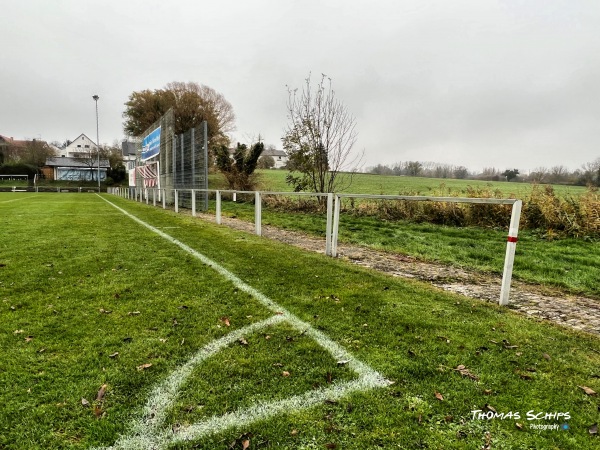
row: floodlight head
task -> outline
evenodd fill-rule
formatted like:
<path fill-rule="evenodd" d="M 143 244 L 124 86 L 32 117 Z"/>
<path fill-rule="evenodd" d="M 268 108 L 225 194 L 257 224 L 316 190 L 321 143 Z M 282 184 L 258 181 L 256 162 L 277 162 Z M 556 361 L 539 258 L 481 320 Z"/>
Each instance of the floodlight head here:
<path fill-rule="evenodd" d="M 96 102 L 99 98 L 99 96 L 97 95 L 93 95 L 93 98 Z"/>

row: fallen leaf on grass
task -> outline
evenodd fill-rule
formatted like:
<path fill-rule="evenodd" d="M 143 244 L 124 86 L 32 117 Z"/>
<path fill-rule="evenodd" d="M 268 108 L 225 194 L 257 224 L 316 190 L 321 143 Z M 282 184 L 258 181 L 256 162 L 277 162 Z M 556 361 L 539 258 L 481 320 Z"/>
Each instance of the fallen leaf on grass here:
<path fill-rule="evenodd" d="M 115 352 L 115 353 L 110 354 L 109 357 L 110 358 L 116 358 L 119 354 L 119 352 Z"/>
<path fill-rule="evenodd" d="M 577 386 L 584 391 L 587 395 L 594 396 L 597 394 L 595 391 L 590 388 L 586 386 Z"/>
<path fill-rule="evenodd" d="M 105 314 L 110 314 L 113 312 L 110 310 L 106 310 L 102 308 L 100 308 L 99 311 L 100 313 Z"/>
<path fill-rule="evenodd" d="M 517 370 L 516 372 L 519 376 L 521 379 L 526 380 L 533 380 L 534 378 L 533 376 L 527 373 L 522 372 Z"/>
<path fill-rule="evenodd" d="M 225 317 L 221 317 L 220 320 L 223 323 L 228 327 L 230 326 L 230 322 L 229 318 L 224 316 Z"/>
<path fill-rule="evenodd" d="M 33 336 L 28 336 L 25 338 L 25 342 L 27 343 L 31 342 L 34 338 Z"/>
<path fill-rule="evenodd" d="M 87 399 L 83 398 L 81 400 L 81 404 L 85 407 L 90 407 L 90 403 Z"/>
<path fill-rule="evenodd" d="M 479 380 L 479 377 L 472 373 L 463 365 L 458 365 L 454 370 L 459 372 L 462 376 L 465 376 L 472 379 L 476 381 Z"/>
<path fill-rule="evenodd" d="M 497 413 L 496 409 L 492 406 L 488 404 L 485 404 L 484 407 L 485 409 L 494 413 Z"/>
<path fill-rule="evenodd" d="M 17 335 L 15 334 L 20 334 L 24 332 L 24 330 L 20 329 L 19 330 L 15 330 L 13 333 L 13 334 Z"/>
<path fill-rule="evenodd" d="M 107 386 L 107 384 L 103 384 L 99 390 L 97 394 L 96 401 L 98 402 L 102 402 L 106 392 Z"/>
<path fill-rule="evenodd" d="M 490 395 L 492 394 L 492 390 L 488 389 L 485 389 L 483 392 L 484 395 Z"/>
<path fill-rule="evenodd" d="M 349 360 L 339 360 L 341 361 L 337 361 L 337 365 L 339 366 L 343 366 L 349 363 L 351 361 Z"/>
<path fill-rule="evenodd" d="M 298 430 L 297 429 L 293 429 L 290 433 L 292 436 L 296 436 L 298 434 Z"/>
<path fill-rule="evenodd" d="M 551 356 L 549 354 L 545 353 L 542 355 L 544 359 L 549 360 L 547 361 L 551 360 Z"/>
<path fill-rule="evenodd" d="M 152 365 L 152 363 L 148 363 L 137 366 L 137 370 L 140 371 L 145 370 L 151 367 Z"/>
<path fill-rule="evenodd" d="M 523 425 L 520 423 L 516 422 L 515 425 L 519 430 L 523 430 Z"/>
<path fill-rule="evenodd" d="M 291 374 L 287 371 L 283 371 L 282 374 L 282 376 L 287 377 L 291 376 L 289 375 Z"/>
<path fill-rule="evenodd" d="M 245 450 L 249 448 L 250 444 L 250 440 L 247 439 L 242 442 L 242 450 Z"/>
<path fill-rule="evenodd" d="M 589 434 L 598 434 L 598 425 L 599 424 L 595 423 L 588 429 Z"/>
<path fill-rule="evenodd" d="M 442 394 L 437 391 L 435 391 L 435 396 L 438 400 L 443 401 L 444 399 Z"/>
<path fill-rule="evenodd" d="M 94 414 L 97 419 L 100 419 L 103 415 L 104 413 L 102 409 L 98 406 L 94 406 Z"/>
<path fill-rule="evenodd" d="M 328 449 L 335 449 L 337 448 L 337 444 L 333 443 L 329 443 L 324 446 Z"/>
<path fill-rule="evenodd" d="M 129 316 L 136 316 L 141 314 L 141 312 L 139 311 L 131 311 L 126 314 Z"/>
<path fill-rule="evenodd" d="M 248 346 L 249 345 L 247 341 L 243 338 L 240 338 L 239 341 L 240 344 L 244 346 Z"/>

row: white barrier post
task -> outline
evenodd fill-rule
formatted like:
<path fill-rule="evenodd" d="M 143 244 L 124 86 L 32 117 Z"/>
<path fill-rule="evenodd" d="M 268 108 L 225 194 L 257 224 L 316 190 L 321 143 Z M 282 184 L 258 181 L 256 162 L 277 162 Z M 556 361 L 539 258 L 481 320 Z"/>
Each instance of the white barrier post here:
<path fill-rule="evenodd" d="M 164 189 L 162 193 L 162 205 L 163 209 L 166 209 L 166 189 Z"/>
<path fill-rule="evenodd" d="M 509 230 L 504 267 L 499 304 L 502 305 L 507 305 L 509 301 L 509 297 L 516 246 L 518 239 L 518 233 L 522 204 L 522 200 L 517 200 L 513 205 Z"/>
<path fill-rule="evenodd" d="M 195 217 L 196 217 L 196 194 L 194 189 L 191 190 L 192 202 L 192 216 Z"/>
<path fill-rule="evenodd" d="M 146 204 L 149 204 L 149 193 L 147 188 L 145 188 L 144 192 L 145 196 Z"/>
<path fill-rule="evenodd" d="M 216 223 L 220 225 L 221 223 L 221 193 L 218 189 L 216 192 L 216 209 L 215 213 L 216 217 Z"/>
<path fill-rule="evenodd" d="M 332 255 L 332 226 L 333 216 L 332 218 L 333 210 L 333 193 L 327 193 L 327 201 L 326 236 L 326 249 L 325 253 L 328 257 Z"/>
<path fill-rule="evenodd" d="M 179 210 L 178 199 L 178 191 L 176 188 L 174 191 L 174 210 L 177 214 Z"/>
<path fill-rule="evenodd" d="M 331 257 L 337 257 L 337 247 L 339 227 L 340 213 L 341 203 L 341 199 L 338 195 L 334 195 L 334 210 L 333 223 L 332 242 Z"/>
<path fill-rule="evenodd" d="M 255 191 L 255 233 L 260 236 L 262 235 L 261 225 L 262 205 L 261 200 L 261 196 L 259 191 Z"/>
<path fill-rule="evenodd" d="M 234 202 L 238 201 L 236 200 L 237 198 L 237 194 L 235 191 L 233 194 L 232 201 Z"/>
<path fill-rule="evenodd" d="M 152 198 L 153 196 L 153 206 L 156 207 L 156 188 L 153 188 L 152 193 L 153 193 Z"/>

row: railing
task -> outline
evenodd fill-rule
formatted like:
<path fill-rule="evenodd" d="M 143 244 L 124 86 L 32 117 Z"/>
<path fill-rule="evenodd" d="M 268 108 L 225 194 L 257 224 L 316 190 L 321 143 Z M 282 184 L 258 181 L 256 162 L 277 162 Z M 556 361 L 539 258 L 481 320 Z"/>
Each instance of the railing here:
<path fill-rule="evenodd" d="M 214 193 L 216 198 L 215 213 L 215 220 L 218 225 L 222 223 L 222 193 L 232 194 L 234 202 L 238 194 L 254 195 L 255 233 L 260 236 L 262 232 L 262 199 L 264 195 L 277 196 L 290 196 L 327 198 L 327 209 L 325 254 L 332 257 L 337 257 L 341 204 L 343 198 L 364 199 L 399 200 L 425 202 L 512 205 L 510 224 L 508 234 L 499 305 L 508 305 L 514 261 L 522 204 L 522 200 L 512 199 L 482 198 L 448 197 L 418 196 L 386 195 L 286 192 L 220 190 L 196 189 L 170 189 L 173 194 L 175 212 L 179 212 L 179 192 L 190 192 L 192 200 L 192 216 L 197 216 L 195 192 Z M 108 193 L 120 196 L 124 198 L 149 203 L 151 192 L 153 205 L 156 206 L 157 198 L 162 201 L 163 210 L 166 206 L 167 189 L 143 189 L 133 188 L 108 188 Z"/>

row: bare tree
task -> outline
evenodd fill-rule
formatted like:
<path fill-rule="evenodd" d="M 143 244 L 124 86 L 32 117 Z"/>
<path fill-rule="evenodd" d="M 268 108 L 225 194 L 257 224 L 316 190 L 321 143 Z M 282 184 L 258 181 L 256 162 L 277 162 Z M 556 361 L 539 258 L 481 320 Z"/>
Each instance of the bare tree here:
<path fill-rule="evenodd" d="M 566 181 L 567 178 L 569 174 L 569 172 L 568 168 L 563 165 L 556 165 L 558 166 L 553 166 L 550 170 L 550 182 L 553 183 L 558 183 Z"/>
<path fill-rule="evenodd" d="M 544 183 L 548 181 L 548 169 L 545 167 L 536 167 L 538 168 L 534 168 L 531 172 L 528 177 L 529 181 L 536 183 Z"/>
<path fill-rule="evenodd" d="M 320 82 L 313 86 L 309 75 L 301 92 L 288 88 L 288 99 L 287 106 L 289 122 L 282 139 L 284 149 L 288 155 L 288 167 L 290 172 L 285 180 L 297 191 L 309 189 L 315 192 L 331 192 L 347 188 L 351 183 L 351 173 L 356 171 L 356 167 L 361 158 L 358 156 L 353 158 L 351 152 L 357 138 L 356 121 L 343 103 L 336 98 L 330 78 L 323 74 Z M 301 176 L 295 176 L 292 172 L 299 172 Z"/>

